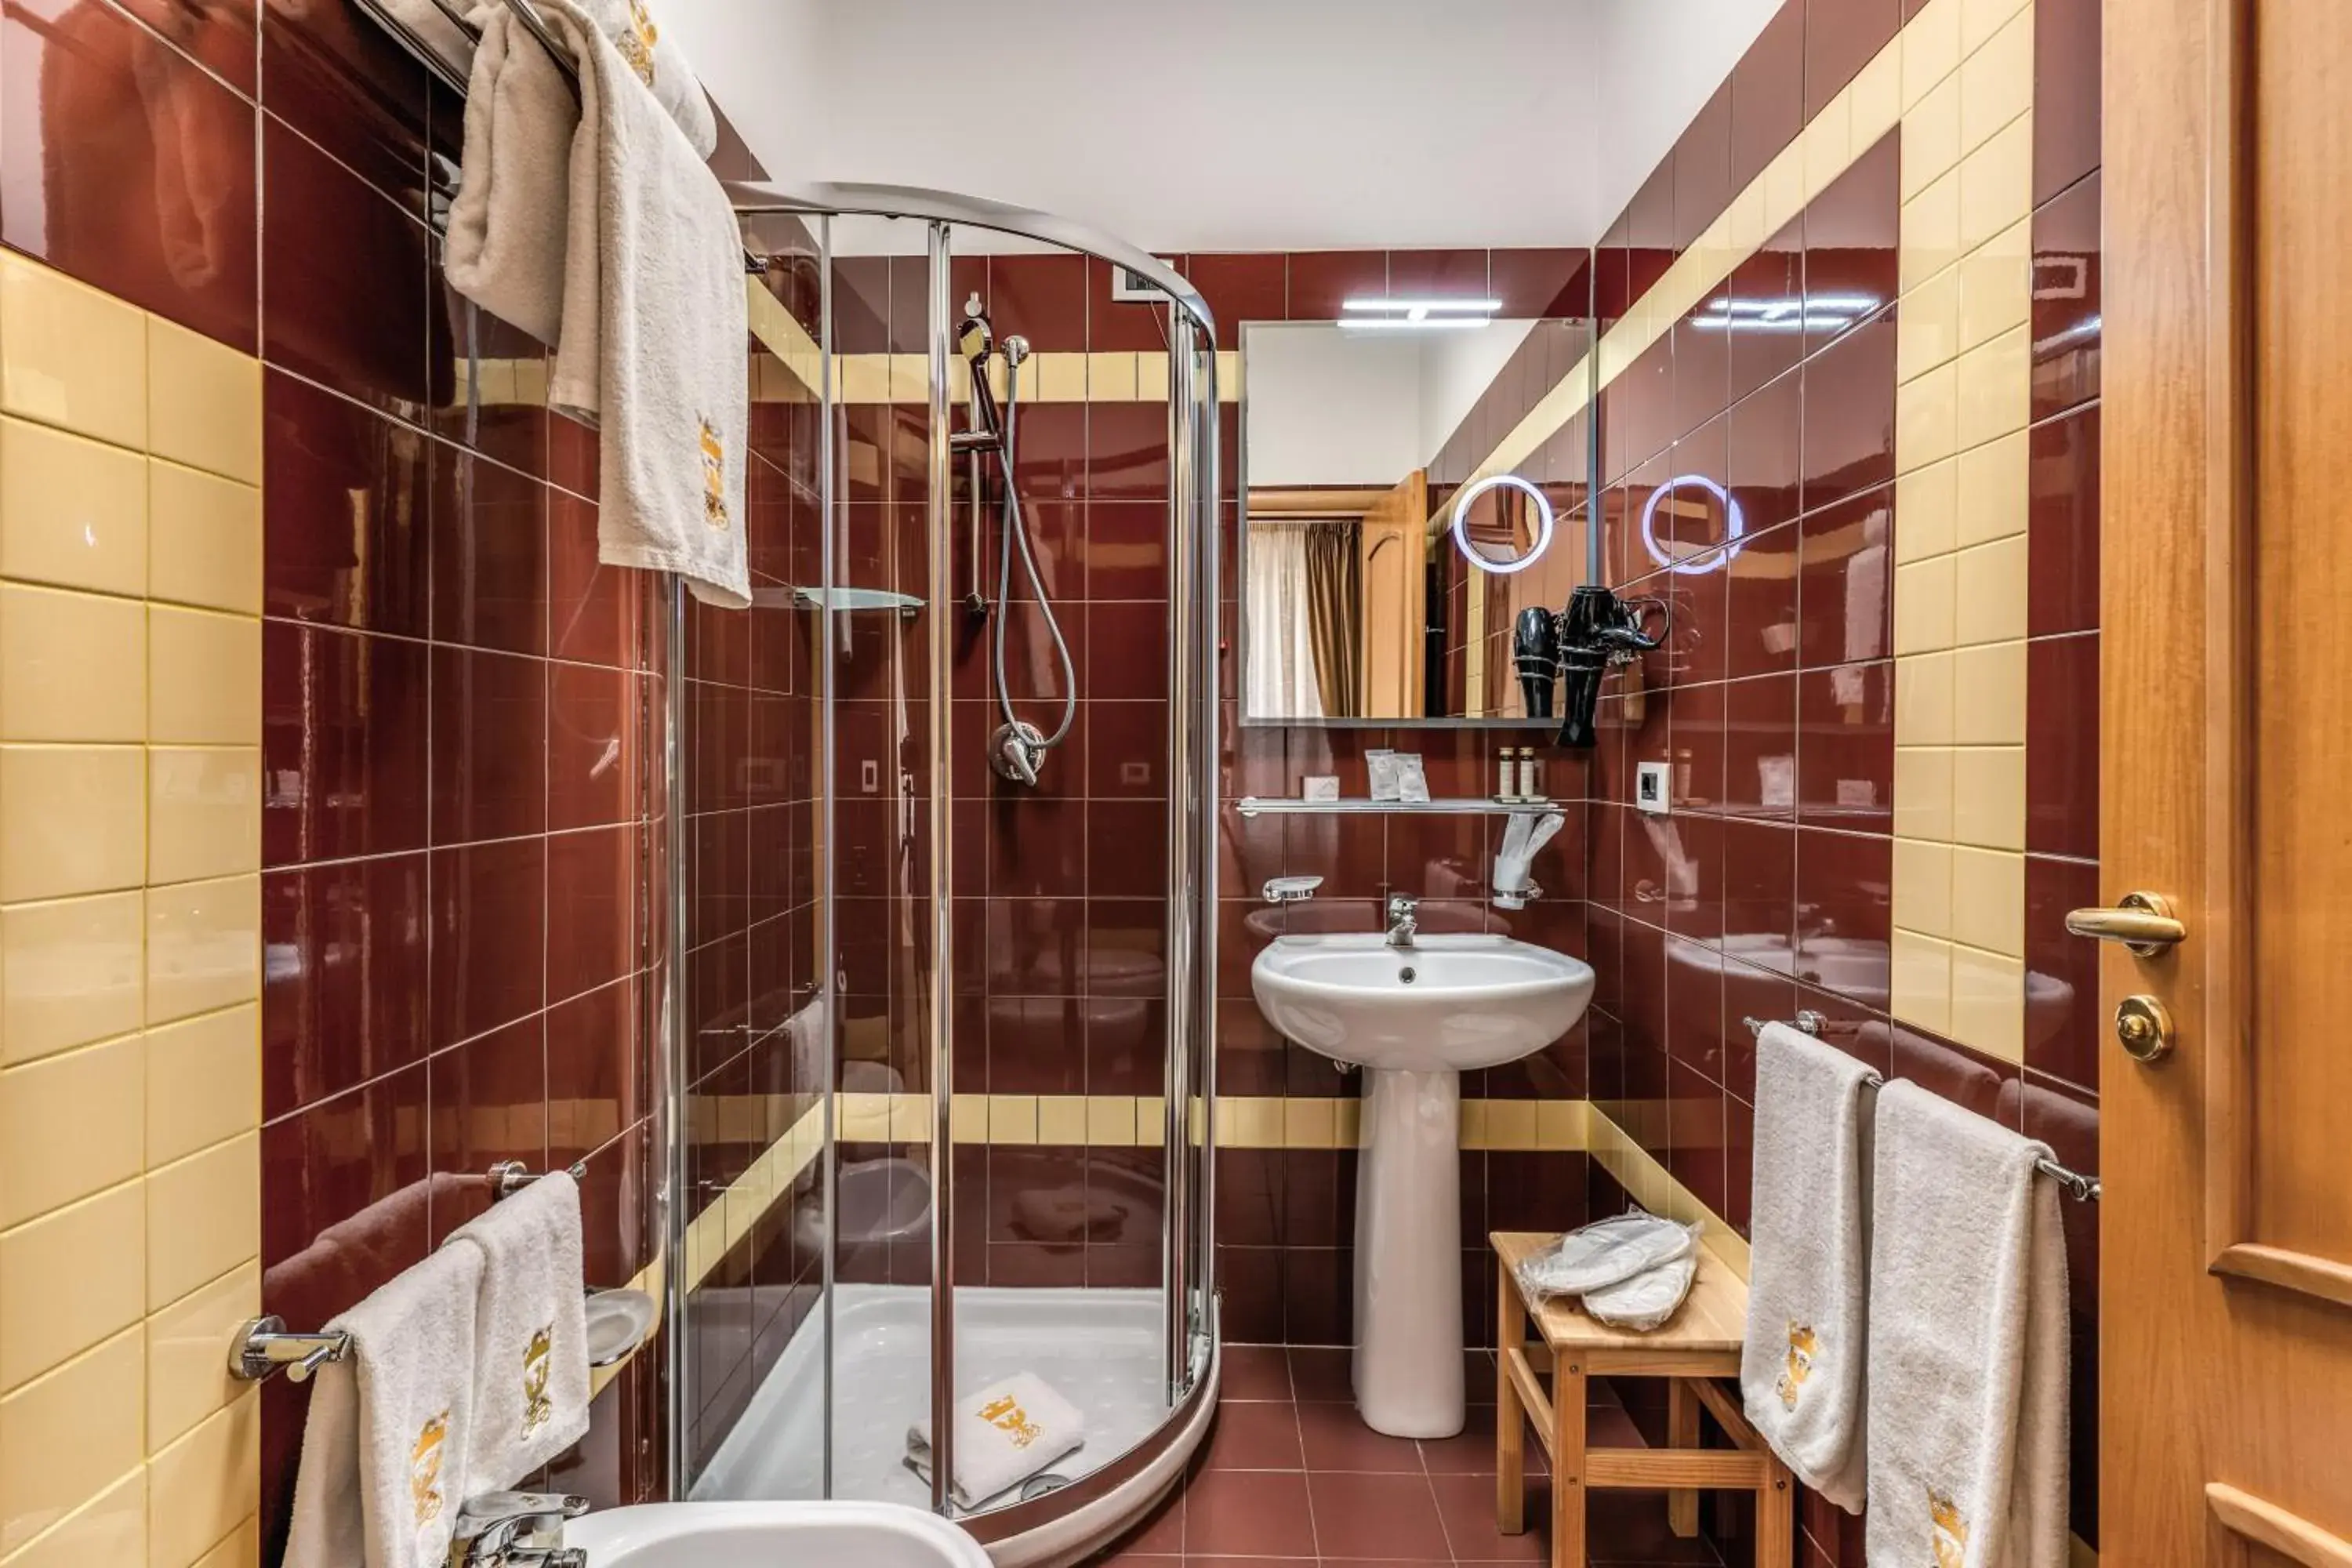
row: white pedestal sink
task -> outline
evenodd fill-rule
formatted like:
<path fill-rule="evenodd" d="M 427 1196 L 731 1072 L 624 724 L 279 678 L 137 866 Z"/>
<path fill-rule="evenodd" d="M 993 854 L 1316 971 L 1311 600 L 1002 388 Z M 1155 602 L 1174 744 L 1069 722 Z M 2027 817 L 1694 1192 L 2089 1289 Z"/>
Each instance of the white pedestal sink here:
<path fill-rule="evenodd" d="M 1537 1052 L 1567 1031 L 1582 1014 L 1596 983 L 1592 969 L 1578 960 L 1508 938 L 1486 935 L 1428 935 L 1394 948 L 1377 933 L 1279 937 L 1254 961 L 1253 989 L 1261 1011 L 1281 1033 L 1312 1051 L 1364 1068 L 1363 1151 L 1359 1172 L 1353 1382 L 1360 1415 L 1373 1429 L 1400 1436 L 1439 1437 L 1460 1431 L 1465 1418 L 1458 1142 L 1460 1071 L 1501 1065 Z"/>

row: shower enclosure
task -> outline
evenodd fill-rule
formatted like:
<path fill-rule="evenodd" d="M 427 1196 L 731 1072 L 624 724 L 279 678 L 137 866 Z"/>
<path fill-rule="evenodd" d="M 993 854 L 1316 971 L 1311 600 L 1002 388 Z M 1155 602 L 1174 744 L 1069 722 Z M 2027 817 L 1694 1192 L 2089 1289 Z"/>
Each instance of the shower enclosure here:
<path fill-rule="evenodd" d="M 1139 1515 L 1172 1483 L 1213 1411 L 1218 1368 L 1211 1215 L 1220 391 L 1213 320 L 1195 289 L 1148 254 L 1046 216 L 939 193 L 887 187 L 732 187 L 753 274 L 750 533 L 755 605 L 742 616 L 670 600 L 668 921 L 680 935 L 668 981 L 667 1363 L 674 1496 L 903 1500 L 952 1513 L 1009 1564 L 1073 1560 Z M 952 1497 L 954 1403 L 1018 1372 L 1035 1372 L 1082 1412 L 1085 1444 L 1006 1498 Z M 990 766 L 1005 681 L 1022 709 L 1051 719 L 1076 680 L 1079 722 L 1025 784 Z M 1130 344 L 1108 353 L 1086 341 L 1088 287 L 1120 298 Z M 1009 461 L 960 434 L 993 404 L 1019 437 Z M 928 1421 L 938 1463 L 924 1479 L 903 1463 L 908 1426 Z M 1081 279 L 1074 318 L 1029 283 Z M 975 359 L 970 306 L 993 320 L 991 352 Z M 1048 596 L 1076 653 L 1065 659 L 1037 601 Z M 1000 595 L 1005 545 L 1032 552 Z"/>

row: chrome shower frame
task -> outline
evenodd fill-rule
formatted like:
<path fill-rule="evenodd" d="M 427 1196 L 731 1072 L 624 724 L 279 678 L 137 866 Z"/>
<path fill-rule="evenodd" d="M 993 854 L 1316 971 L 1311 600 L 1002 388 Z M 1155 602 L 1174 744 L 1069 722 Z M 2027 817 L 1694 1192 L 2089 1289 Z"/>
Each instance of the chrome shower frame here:
<path fill-rule="evenodd" d="M 1219 574 L 1219 425 L 1215 317 L 1195 288 L 1154 256 L 1055 215 L 948 193 L 889 185 L 728 184 L 739 219 L 786 214 L 826 226 L 837 216 L 923 221 L 929 230 L 929 671 L 933 693 L 950 691 L 959 600 L 953 589 L 950 237 L 957 228 L 979 228 L 1089 256 L 1145 278 L 1169 296 L 1170 397 L 1168 843 L 1164 1273 L 1168 1417 L 1134 1448 L 1063 1489 L 959 1521 L 982 1542 L 1001 1542 L 1104 1506 L 1123 1485 L 1159 1468 L 1185 1433 L 1194 1438 L 1216 1393 L 1217 1343 L 1213 1236 L 1215 1058 L 1213 1047 L 1220 717 L 1216 663 Z M 929 1172 L 933 1193 L 930 1379 L 934 1510 L 949 1513 L 954 1393 L 954 1294 L 950 1011 L 955 974 L 951 927 L 950 703 L 929 703 L 931 913 L 928 1007 L 932 1081 Z M 669 826 L 674 868 L 684 849 L 680 802 L 685 681 L 666 682 L 672 782 Z M 669 1493 L 683 1497 L 689 1479 L 683 1438 L 687 1380 L 675 1363 L 669 1384 Z M 829 417 L 821 494 L 829 582 L 835 500 Z M 666 1100 L 682 1108 L 685 1051 L 669 1052 Z M 682 646 L 685 590 L 672 581 L 668 619 L 673 649 Z M 823 344 L 829 408 L 833 347 L 828 266 Z M 672 962 L 667 989 L 675 1018 L 683 1019 L 682 967 Z M 824 1421 L 829 1465 L 834 1412 L 828 1358 Z M 828 834 L 823 905 L 829 912 L 832 866 Z M 826 1311 L 831 1311 L 831 1245 L 827 1247 Z M 673 1300 L 683 1302 L 682 1276 L 672 1277 Z"/>

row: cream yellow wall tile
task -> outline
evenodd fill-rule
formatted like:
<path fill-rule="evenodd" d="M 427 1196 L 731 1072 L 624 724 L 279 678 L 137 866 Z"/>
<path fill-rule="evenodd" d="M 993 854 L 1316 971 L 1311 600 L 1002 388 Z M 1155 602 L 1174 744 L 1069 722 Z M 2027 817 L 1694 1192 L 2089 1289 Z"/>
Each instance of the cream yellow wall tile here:
<path fill-rule="evenodd" d="M 1897 320 L 1897 380 L 1907 382 L 1952 360 L 1959 351 L 1960 274 L 1958 268 L 1948 268 L 1916 287 L 1904 297 Z"/>
<path fill-rule="evenodd" d="M 1904 107 L 1907 111 L 1960 64 L 1960 12 L 1962 0 L 1928 0 L 1903 28 L 1900 37 L 1903 51 L 1902 80 Z"/>
<path fill-rule="evenodd" d="M 147 460 L 132 451 L 24 420 L 0 417 L 0 577 L 135 596 L 146 592 L 148 537 Z"/>
<path fill-rule="evenodd" d="M 1283 1100 L 1282 1147 L 1292 1149 L 1321 1150 L 1337 1147 L 1337 1124 L 1336 1101 L 1330 1099 L 1300 1097 Z"/>
<path fill-rule="evenodd" d="M 1891 919 L 1895 925 L 1922 935 L 1949 939 L 1952 934 L 1953 889 L 1953 851 L 1948 845 L 1898 837 L 1892 845 Z"/>
<path fill-rule="evenodd" d="M 1364 1131 L 1362 1117 L 1362 1101 L 1360 1098 L 1345 1098 L 1336 1101 L 1337 1127 L 1335 1137 L 1335 1147 L 1342 1149 L 1359 1149 L 1364 1146 Z"/>
<path fill-rule="evenodd" d="M 153 455 L 249 484 L 261 480 L 261 374 L 258 361 L 159 317 L 148 317 L 149 449 Z"/>
<path fill-rule="evenodd" d="M 1883 135 L 1895 128 L 1901 112 L 1901 44 L 1899 36 L 1884 46 L 1857 73 L 1850 85 L 1853 143 L 1857 155 L 1865 152 Z"/>
<path fill-rule="evenodd" d="M 1724 216 L 1729 247 L 1743 259 L 1763 243 L 1769 234 L 1763 223 L 1764 203 L 1763 184 L 1760 174 L 1749 182 L 1727 207 Z"/>
<path fill-rule="evenodd" d="M 134 1565 L 145 1562 L 146 1472 L 143 1467 L 133 1470 L 6 1561 L 7 1568 L 97 1568 L 100 1565 Z"/>
<path fill-rule="evenodd" d="M 1521 1100 L 1489 1100 L 1487 1108 L 1486 1129 L 1490 1147 L 1500 1150 L 1517 1151 L 1533 1150 L 1537 1145 L 1536 1101 Z"/>
<path fill-rule="evenodd" d="M 1948 363 L 1898 386 L 1895 400 L 1895 445 L 1898 473 L 1906 473 L 1952 457 L 1956 449 L 1958 407 L 1956 366 Z"/>
<path fill-rule="evenodd" d="M 1951 654 L 1922 654 L 1895 660 L 1895 742 L 1898 746 L 1948 746 L 1953 744 L 1956 725 L 1953 658 Z"/>
<path fill-rule="evenodd" d="M 1215 369 L 1218 402 L 1222 404 L 1237 403 L 1241 398 L 1244 383 L 1244 368 L 1238 350 L 1222 350 L 1215 354 Z"/>
<path fill-rule="evenodd" d="M 1813 115 L 1802 132 L 1808 199 L 1823 192 L 1852 164 L 1856 150 L 1852 138 L 1852 96 L 1850 87 L 1842 89 Z"/>
<path fill-rule="evenodd" d="M 147 896 L 147 1019 L 151 1026 L 256 999 L 259 993 L 259 905 L 257 876 L 247 876 L 149 889 Z"/>
<path fill-rule="evenodd" d="M 194 1564 L 192 1568 L 260 1568 L 260 1539 L 258 1514 L 242 1520 L 229 1535 Z M 616 1367 L 597 1370 L 596 1375 L 608 1377 L 618 1373 Z M 602 1384 L 592 1384 L 592 1392 L 601 1392 Z"/>
<path fill-rule="evenodd" d="M 2019 851 L 2024 847 L 2025 805 L 2025 748 L 2021 744 L 1963 749 L 1952 753 L 1954 799 L 1951 835 L 1954 843 Z"/>
<path fill-rule="evenodd" d="M 186 1568 L 230 1534 L 252 1510 L 259 1491 L 259 1389 L 252 1388 L 184 1436 L 157 1452 L 150 1467 L 149 1568 Z"/>
<path fill-rule="evenodd" d="M 1898 563 L 1947 552 L 1955 546 L 1958 465 L 1950 459 L 1910 470 L 1897 479 L 1895 495 L 1895 553 Z"/>
<path fill-rule="evenodd" d="M 2028 562 L 2026 535 L 2019 533 L 1996 542 L 1967 548 L 1952 558 L 1957 563 L 1955 642 L 1960 646 L 2024 637 L 2027 628 Z"/>
<path fill-rule="evenodd" d="M 929 362 L 927 354 L 898 353 L 888 355 L 888 370 L 891 401 L 898 404 L 928 405 L 929 395 Z"/>
<path fill-rule="evenodd" d="M 1084 1096 L 1071 1095 L 1043 1095 L 1038 1097 L 1038 1142 L 1040 1145 L 1079 1146 L 1086 1142 L 1086 1111 Z"/>
<path fill-rule="evenodd" d="M 136 600 L 10 583 L 0 584 L 0 740 L 76 743 L 137 742 L 147 735 L 147 681 L 144 610 Z"/>
<path fill-rule="evenodd" d="M 1959 74 L 1961 151 L 1971 152 L 2032 106 L 2033 88 L 2033 16 L 2030 6 L 2014 16 L 1965 61 Z"/>
<path fill-rule="evenodd" d="M 1137 395 L 1139 400 L 1166 402 L 1170 395 L 1170 374 L 1169 353 L 1163 350 L 1138 353 L 1137 358 Z"/>
<path fill-rule="evenodd" d="M 21 1062 L 86 1043 L 134 1031 L 142 1022 L 143 975 L 143 901 L 137 891 L 0 908 L 0 1065 Z"/>
<path fill-rule="evenodd" d="M 14 1550 L 121 1480 L 142 1460 L 143 1362 L 141 1331 L 135 1327 L 0 1399 L 0 1554 Z"/>
<path fill-rule="evenodd" d="M 155 598 L 239 614 L 257 615 L 261 607 L 262 520 L 259 489 L 157 458 L 148 465 L 150 590 Z"/>
<path fill-rule="evenodd" d="M 258 746 L 260 740 L 260 623 L 252 618 L 155 605 L 149 608 L 148 647 L 151 739 L 159 743 Z"/>
<path fill-rule="evenodd" d="M 1895 577 L 1893 606 L 1893 647 L 1897 656 L 1933 652 L 1953 647 L 1956 609 L 1954 556 L 1944 555 L 1897 566 Z"/>
<path fill-rule="evenodd" d="M 1959 847 L 1951 851 L 1951 936 L 1954 942 L 1982 950 L 2021 958 L 2023 953 L 2024 857 L 2013 852 Z"/>
<path fill-rule="evenodd" d="M 1042 403 L 1082 403 L 1087 399 L 1087 355 L 1078 352 L 1047 352 L 1036 353 L 1023 368 L 1024 385 L 1034 388 L 1030 395 Z"/>
<path fill-rule="evenodd" d="M 1975 545 L 2026 533 L 2029 515 L 2029 437 L 2021 429 L 1963 452 L 1958 464 L 1956 544 Z"/>
<path fill-rule="evenodd" d="M 988 1142 L 988 1106 L 985 1095 L 956 1094 L 950 1100 L 950 1138 L 957 1145 L 982 1145 Z"/>
<path fill-rule="evenodd" d="M 1953 654 L 1953 742 L 1960 745 L 2022 745 L 2025 742 L 2026 646 L 2021 640 L 1963 648 Z"/>
<path fill-rule="evenodd" d="M 145 754 L 142 748 L 0 745 L 0 903 L 54 899 L 139 886 L 144 872 Z"/>
<path fill-rule="evenodd" d="M 1973 250 L 2012 225 L 2029 216 L 2032 209 L 2032 118 L 2031 112 L 2019 116 L 1964 159 L 1960 167 L 1959 243 L 1963 253 Z"/>
<path fill-rule="evenodd" d="M 1951 952 L 1952 994 L 1949 1034 L 1953 1038 L 1992 1056 L 2013 1061 L 2022 1060 L 2024 987 L 2023 963 L 2017 958 L 1956 945 Z"/>
<path fill-rule="evenodd" d="M 143 311 L 11 252 L 0 258 L 0 410 L 128 447 L 142 448 L 147 444 L 147 349 Z"/>
<path fill-rule="evenodd" d="M 145 1160 L 150 1167 L 166 1163 L 260 1124 L 260 1082 L 257 1005 L 250 1003 L 150 1030 L 146 1037 Z"/>
<path fill-rule="evenodd" d="M 1803 209 L 1806 198 L 1802 138 L 1790 143 L 1768 163 L 1763 174 L 1765 233 L 1775 234 Z M 1655 323 L 1644 321 L 1647 333 L 1643 347 L 1656 335 Z"/>
<path fill-rule="evenodd" d="M 1897 1019 L 1939 1033 L 1948 1033 L 1951 1013 L 1952 969 L 1950 943 L 1895 927 L 1892 934 L 1890 959 L 1890 1010 Z"/>
<path fill-rule="evenodd" d="M 1137 1124 L 1139 1143 L 1149 1145 L 1164 1143 L 1169 1134 L 1168 1121 L 1169 1108 L 1166 1096 L 1141 1096 L 1137 1098 Z"/>
<path fill-rule="evenodd" d="M 1959 46 L 1964 59 L 1972 56 L 1994 39 L 2005 23 L 2021 11 L 2031 22 L 2031 0 L 1961 0 L 1959 28 Z"/>
<path fill-rule="evenodd" d="M 1537 1143 L 1541 1150 L 1556 1152 L 1570 1152 L 1586 1148 L 1586 1102 L 1579 1100 L 1547 1100 L 1537 1102 Z"/>
<path fill-rule="evenodd" d="M 1137 1142 L 1135 1098 L 1127 1096 L 1088 1096 L 1087 1101 L 1086 1141 L 1090 1147 L 1113 1147 L 1134 1146 Z"/>
<path fill-rule="evenodd" d="M 144 1184 L 148 1206 L 147 1292 L 149 1310 L 160 1309 L 256 1257 L 259 1249 L 260 1179 L 257 1133 L 248 1133 L 150 1173 Z"/>
<path fill-rule="evenodd" d="M 1958 270 L 1960 280 L 1959 346 L 1969 349 L 1998 334 L 2028 323 L 2031 306 L 2030 222 L 2020 221 L 1961 259 Z"/>
<path fill-rule="evenodd" d="M 989 1137 L 992 1143 L 1015 1146 L 1033 1145 L 1037 1142 L 1037 1120 L 1035 1096 L 992 1095 L 988 1097 L 989 1111 Z"/>
<path fill-rule="evenodd" d="M 851 353 L 835 356 L 835 374 L 838 400 L 849 404 L 883 404 L 889 403 L 891 391 L 889 356 L 878 353 Z"/>
<path fill-rule="evenodd" d="M 1946 747 L 1899 746 L 1895 750 L 1892 807 L 1894 830 L 1897 837 L 1949 842 L 1953 835 L 1955 783 L 1952 749 Z"/>
<path fill-rule="evenodd" d="M 160 1449 L 232 1401 L 247 1387 L 228 1375 L 224 1352 L 239 1326 L 260 1313 L 260 1272 L 257 1261 L 244 1264 L 156 1312 L 146 1323 L 148 1406 L 146 1440 L 151 1452 Z"/>
<path fill-rule="evenodd" d="M 157 884 L 218 877 L 258 870 L 260 863 L 260 753 L 257 748 L 183 748 L 152 747 L 149 756 L 149 881 Z"/>
<path fill-rule="evenodd" d="M 1090 401 L 1135 401 L 1138 394 L 1138 376 L 1135 353 L 1097 353 L 1087 355 L 1087 396 Z"/>
<path fill-rule="evenodd" d="M 1962 254 L 1960 208 L 1960 172 L 1956 170 L 1944 175 L 1902 206 L 1899 223 L 1898 264 L 1899 287 L 1906 294 L 1937 273 L 1957 262 Z"/>
<path fill-rule="evenodd" d="M 2024 428 L 2029 419 L 2031 395 L 2030 329 L 2020 326 L 1965 353 L 1957 363 L 1957 434 L 1963 450 Z"/>
<path fill-rule="evenodd" d="M 144 1214 L 140 1184 L 132 1181 L 0 1234 L 0 1391 L 12 1390 L 141 1321 L 143 1311 Z"/>
<path fill-rule="evenodd" d="M 17 1224 L 139 1175 L 143 1163 L 143 1047 L 140 1037 L 131 1036 L 0 1070 L 0 1228 Z"/>
<path fill-rule="evenodd" d="M 889 1096 L 888 1117 L 889 1141 L 896 1143 L 929 1143 L 937 1131 L 932 1097 L 927 1093 L 901 1093 Z"/>
<path fill-rule="evenodd" d="M 1484 1150 L 1489 1147 L 1486 1140 L 1486 1100 L 1465 1099 L 1459 1102 L 1457 1121 L 1457 1141 L 1463 1149 Z"/>
<path fill-rule="evenodd" d="M 1900 196 L 1907 201 L 1955 166 L 1961 156 L 1961 75 L 1956 74 L 1944 79 L 1903 117 Z"/>

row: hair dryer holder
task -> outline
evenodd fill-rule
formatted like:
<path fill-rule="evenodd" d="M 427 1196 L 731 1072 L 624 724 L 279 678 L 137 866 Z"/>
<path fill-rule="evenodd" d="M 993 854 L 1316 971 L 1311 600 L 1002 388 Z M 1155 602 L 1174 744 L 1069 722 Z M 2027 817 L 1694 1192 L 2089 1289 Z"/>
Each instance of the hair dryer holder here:
<path fill-rule="evenodd" d="M 1609 667 L 1633 661 L 1640 653 L 1656 649 L 1665 640 L 1671 618 L 1667 602 L 1654 597 L 1622 598 L 1606 587 L 1591 584 L 1573 588 L 1568 605 L 1557 617 L 1556 638 L 1561 681 L 1561 723 L 1556 744 L 1569 750 L 1590 750 L 1596 742 L 1595 715 L 1602 680 Z M 1652 612 L 1655 614 L 1657 629 L 1654 634 L 1644 628 Z"/>

